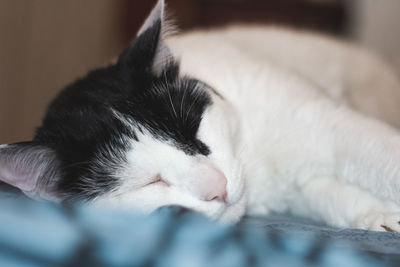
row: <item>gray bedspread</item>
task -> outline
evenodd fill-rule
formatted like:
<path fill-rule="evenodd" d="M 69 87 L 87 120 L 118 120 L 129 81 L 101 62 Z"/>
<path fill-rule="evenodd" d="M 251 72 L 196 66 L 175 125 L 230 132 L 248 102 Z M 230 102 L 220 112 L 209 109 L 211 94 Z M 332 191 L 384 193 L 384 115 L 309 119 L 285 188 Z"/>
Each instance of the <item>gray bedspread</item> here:
<path fill-rule="evenodd" d="M 327 226 L 321 223 L 316 222 L 304 218 L 294 217 L 290 215 L 285 215 L 273 214 L 266 217 L 250 218 L 246 218 L 243 223 L 248 227 L 255 227 L 290 234 L 309 236 L 310 235 L 315 235 L 322 239 L 336 244 L 340 247 L 347 248 L 356 248 L 385 262 L 393 264 L 395 266 L 400 266 L 400 234 L 385 232 L 377 232 L 355 229 L 339 229 Z"/>

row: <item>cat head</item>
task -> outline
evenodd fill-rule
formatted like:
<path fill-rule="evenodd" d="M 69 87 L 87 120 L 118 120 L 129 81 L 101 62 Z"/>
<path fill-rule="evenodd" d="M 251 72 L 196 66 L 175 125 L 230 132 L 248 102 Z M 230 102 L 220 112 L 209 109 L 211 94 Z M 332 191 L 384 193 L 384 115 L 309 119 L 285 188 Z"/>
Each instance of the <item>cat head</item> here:
<path fill-rule="evenodd" d="M 120 56 L 116 64 L 90 72 L 87 76 L 66 87 L 50 105 L 43 121 L 33 141 L 0 146 L 0 179 L 20 189 L 30 197 L 58 201 L 84 200 L 103 205 L 111 205 L 149 212 L 161 206 L 175 204 L 195 209 L 215 219 L 234 221 L 244 214 L 244 198 L 241 165 L 236 156 L 236 145 L 239 127 L 233 109 L 225 99 L 206 84 L 198 80 L 181 74 L 179 62 L 172 54 L 164 42 L 169 27 L 164 18 L 164 1 L 159 1 L 139 31 L 134 41 Z"/>

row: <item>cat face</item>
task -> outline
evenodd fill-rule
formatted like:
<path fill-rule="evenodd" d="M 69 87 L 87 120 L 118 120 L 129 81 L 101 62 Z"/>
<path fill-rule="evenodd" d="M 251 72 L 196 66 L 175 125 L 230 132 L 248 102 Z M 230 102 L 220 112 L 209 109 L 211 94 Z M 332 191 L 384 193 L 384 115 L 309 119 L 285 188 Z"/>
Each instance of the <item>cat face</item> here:
<path fill-rule="evenodd" d="M 204 111 L 198 128 L 194 136 L 194 143 L 200 143 L 199 149 L 194 150 L 186 147 L 188 143 L 178 142 L 172 139 L 161 139 L 153 135 L 148 129 L 137 130 L 137 140 L 128 140 L 131 145 L 126 154 L 126 161 L 118 171 L 117 176 L 121 184 L 117 189 L 103 195 L 96 200 L 101 205 L 113 203 L 113 205 L 130 207 L 134 204 L 136 209 L 146 212 L 153 210 L 161 206 L 175 204 L 195 209 L 215 219 L 220 219 L 224 221 L 236 221 L 243 213 L 244 206 L 243 189 L 240 164 L 234 157 L 234 153 L 232 143 L 235 139 L 236 130 L 232 124 L 233 120 L 226 120 L 229 109 L 216 95 L 212 103 Z"/>
<path fill-rule="evenodd" d="M 236 147 L 239 131 L 238 122 L 230 105 L 208 85 L 190 77 L 181 75 L 178 61 L 172 55 L 164 43 L 166 25 L 163 20 L 164 2 L 160 0 L 139 32 L 137 37 L 130 47 L 123 52 L 115 65 L 96 70 L 64 89 L 50 106 L 41 126 L 32 142 L 13 144 L 0 147 L 0 179 L 19 188 L 29 196 L 60 201 L 86 200 L 99 205 L 108 205 L 150 212 L 161 206 L 175 204 L 195 209 L 214 219 L 226 221 L 235 221 L 243 215 L 245 202 L 240 162 L 236 157 Z"/>

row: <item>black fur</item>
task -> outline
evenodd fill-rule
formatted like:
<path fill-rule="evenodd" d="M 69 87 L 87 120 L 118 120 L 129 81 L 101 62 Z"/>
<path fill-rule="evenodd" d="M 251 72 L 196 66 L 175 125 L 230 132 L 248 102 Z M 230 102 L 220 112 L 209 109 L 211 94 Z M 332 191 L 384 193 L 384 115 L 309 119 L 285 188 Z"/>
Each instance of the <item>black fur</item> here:
<path fill-rule="evenodd" d="M 34 141 L 53 149 L 61 163 L 61 176 L 58 181 L 57 190 L 65 200 L 92 198 L 114 189 L 119 181 L 111 175 L 120 164 L 126 161 L 125 152 L 130 148 L 129 139 L 138 140 L 133 129 L 125 124 L 115 113 L 122 114 L 136 129 L 149 131 L 155 138 L 171 141 L 178 148 L 190 155 L 200 154 L 209 155 L 210 149 L 195 137 L 204 111 L 211 101 L 206 85 L 194 79 L 179 76 L 179 64 L 172 60 L 164 66 L 163 72 L 157 75 L 152 72 L 153 61 L 161 40 L 161 21 L 158 22 L 141 34 L 127 50 L 122 53 L 117 64 L 91 72 L 84 78 L 67 87 L 51 104 L 41 126 L 37 131 Z"/>

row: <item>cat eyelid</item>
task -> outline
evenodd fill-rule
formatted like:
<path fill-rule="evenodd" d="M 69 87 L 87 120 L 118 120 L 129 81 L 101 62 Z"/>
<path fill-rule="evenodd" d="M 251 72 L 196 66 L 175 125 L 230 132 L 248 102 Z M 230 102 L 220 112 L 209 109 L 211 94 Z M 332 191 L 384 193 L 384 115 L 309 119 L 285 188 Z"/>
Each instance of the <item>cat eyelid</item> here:
<path fill-rule="evenodd" d="M 156 184 L 158 184 L 166 186 L 171 186 L 159 175 L 157 175 L 153 180 L 145 185 L 143 186 L 148 186 Z"/>

